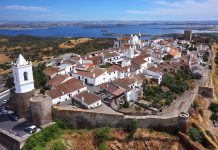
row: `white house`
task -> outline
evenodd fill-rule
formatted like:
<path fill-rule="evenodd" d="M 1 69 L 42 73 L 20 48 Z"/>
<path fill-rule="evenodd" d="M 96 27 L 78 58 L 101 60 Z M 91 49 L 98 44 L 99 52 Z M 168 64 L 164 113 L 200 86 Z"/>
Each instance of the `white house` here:
<path fill-rule="evenodd" d="M 162 80 L 162 78 L 164 74 L 164 72 L 159 68 L 153 66 L 147 69 L 146 70 L 144 73 L 144 74 L 149 76 L 152 77 L 152 78 L 157 80 L 158 84 L 160 84 Z"/>
<path fill-rule="evenodd" d="M 75 95 L 86 90 L 87 90 L 87 88 L 85 84 L 77 79 L 75 79 L 73 78 L 65 82 L 58 85 L 54 88 L 52 90 L 46 91 L 46 94 L 51 97 L 52 101 L 53 106 L 54 105 L 59 103 L 70 99 Z"/>
<path fill-rule="evenodd" d="M 90 84 L 96 86 L 109 81 L 108 80 L 107 71 L 105 69 L 97 68 L 93 68 L 95 69 L 85 71 L 77 70 L 75 70 L 72 74 L 73 77 L 78 79 L 88 84 Z"/>
<path fill-rule="evenodd" d="M 117 86 L 121 87 L 126 90 L 125 95 L 125 96 L 128 102 L 129 101 L 137 101 L 142 95 L 142 80 L 139 78 L 135 76 L 132 76 L 132 77 L 120 79 L 113 81 L 111 82 Z"/>
<path fill-rule="evenodd" d="M 81 93 L 80 93 L 74 96 L 73 99 L 74 100 L 78 102 L 84 106 L 89 109 L 98 107 L 102 105 L 101 99 L 102 98 L 94 94 L 87 92 L 83 92 Z"/>
<path fill-rule="evenodd" d="M 111 53 L 103 54 L 102 59 L 102 63 L 105 64 L 109 63 L 112 64 L 119 64 L 117 63 L 122 62 L 123 58 L 121 58 L 121 57 L 118 53 L 114 52 L 109 52 Z"/>

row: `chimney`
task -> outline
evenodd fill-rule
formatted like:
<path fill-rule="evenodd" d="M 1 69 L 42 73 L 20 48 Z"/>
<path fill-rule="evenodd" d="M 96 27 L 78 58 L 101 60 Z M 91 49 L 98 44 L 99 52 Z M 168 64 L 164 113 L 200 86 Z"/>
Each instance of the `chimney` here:
<path fill-rule="evenodd" d="M 81 98 L 82 102 L 84 102 L 84 97 Z"/>
<path fill-rule="evenodd" d="M 108 87 L 108 84 L 105 86 Z"/>
<path fill-rule="evenodd" d="M 95 73 L 93 73 L 92 77 L 95 78 Z"/>
<path fill-rule="evenodd" d="M 82 58 L 80 56 L 79 63 L 82 64 Z"/>

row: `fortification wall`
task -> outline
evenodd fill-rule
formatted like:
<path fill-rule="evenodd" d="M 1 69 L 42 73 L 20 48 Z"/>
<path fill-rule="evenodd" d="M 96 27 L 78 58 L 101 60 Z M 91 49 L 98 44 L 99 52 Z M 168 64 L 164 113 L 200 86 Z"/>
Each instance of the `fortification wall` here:
<path fill-rule="evenodd" d="M 19 139 L 5 131 L 1 129 L 0 130 L 0 143 L 6 147 L 7 149 L 12 150 L 20 150 L 23 145 L 24 145 L 24 141 L 19 140 Z"/>
<path fill-rule="evenodd" d="M 170 117 L 150 116 L 127 116 L 120 114 L 110 114 L 100 113 L 89 110 L 69 109 L 65 109 L 60 107 L 54 106 L 52 111 L 53 119 L 56 120 L 61 120 L 67 122 L 73 128 L 92 128 L 109 126 L 110 127 L 116 127 L 114 128 L 120 127 L 125 128 L 130 118 L 131 119 L 137 119 L 140 128 L 151 128 L 168 129 L 177 128 L 181 128 L 186 125 L 185 121 L 181 122 L 179 118 L 178 120 L 178 116 L 179 115 Z"/>
<path fill-rule="evenodd" d="M 92 128 L 109 126 L 112 127 L 122 127 L 123 125 L 124 115 L 114 114 L 108 114 L 98 113 L 91 111 L 88 110 L 86 111 L 75 109 L 66 109 L 55 106 L 54 106 L 52 110 L 53 120 L 61 120 L 68 123 L 72 128 L 81 128 L 79 129 L 86 128 Z"/>

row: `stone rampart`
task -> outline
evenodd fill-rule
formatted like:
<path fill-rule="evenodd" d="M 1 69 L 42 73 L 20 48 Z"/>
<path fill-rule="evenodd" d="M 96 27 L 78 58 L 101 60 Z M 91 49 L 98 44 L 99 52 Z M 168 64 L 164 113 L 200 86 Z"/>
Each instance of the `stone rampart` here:
<path fill-rule="evenodd" d="M 23 145 L 24 145 L 24 141 L 23 141 L 19 139 L 15 136 L 1 129 L 0 130 L 0 143 L 6 147 L 7 149 L 12 150 L 20 150 Z"/>
<path fill-rule="evenodd" d="M 66 109 L 61 107 L 55 106 L 52 109 L 52 113 L 54 121 L 55 120 L 61 120 L 68 123 L 72 128 L 90 128 L 105 127 L 105 126 L 118 128 L 117 127 L 125 128 L 130 118 L 131 119 L 137 119 L 140 128 L 151 128 L 166 129 L 170 127 L 170 129 L 177 128 L 183 128 L 184 124 L 185 121 L 181 122 L 178 116 L 178 115 L 173 116 L 169 117 L 164 117 L 152 115 L 148 116 L 129 116 L 121 114 L 111 114 L 101 113 L 90 110 L 72 109 L 74 108 Z"/>

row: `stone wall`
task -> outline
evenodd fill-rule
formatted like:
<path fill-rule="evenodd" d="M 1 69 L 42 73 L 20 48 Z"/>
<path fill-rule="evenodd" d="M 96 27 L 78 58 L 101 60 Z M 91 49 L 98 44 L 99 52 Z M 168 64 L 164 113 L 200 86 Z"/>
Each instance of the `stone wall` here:
<path fill-rule="evenodd" d="M 6 147 L 7 149 L 12 150 L 20 150 L 23 145 L 24 145 L 24 141 L 22 141 L 14 136 L 5 131 L 1 129 L 0 130 L 0 143 Z"/>
<path fill-rule="evenodd" d="M 124 115 L 113 114 L 109 114 L 97 113 L 90 110 L 84 111 L 85 110 L 71 109 L 66 109 L 55 106 L 54 106 L 52 110 L 53 120 L 61 120 L 67 123 L 73 128 L 80 128 L 78 129 L 87 128 L 92 128 L 109 126 L 112 127 L 122 127 L 124 118 Z"/>
<path fill-rule="evenodd" d="M 150 128 L 165 129 L 163 130 L 170 129 L 178 128 L 182 129 L 187 125 L 188 121 L 184 121 L 185 120 L 179 121 L 182 119 L 178 119 L 178 115 L 176 116 L 169 117 L 149 116 L 130 116 L 119 114 L 108 114 L 95 112 L 91 110 L 68 109 L 67 109 L 56 106 L 54 106 L 52 110 L 53 120 L 61 120 L 68 123 L 72 128 L 93 128 L 109 126 L 109 127 L 113 127 L 117 128 L 118 127 L 125 128 L 130 118 L 131 119 L 137 119 L 140 128 Z M 184 119 L 186 120 L 187 119 L 188 120 L 188 118 Z"/>

